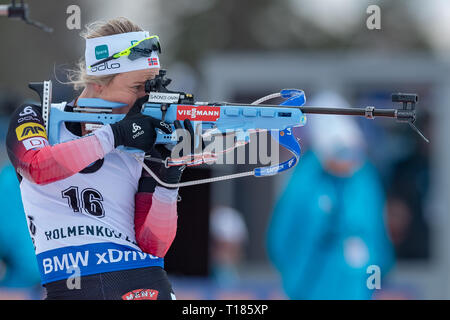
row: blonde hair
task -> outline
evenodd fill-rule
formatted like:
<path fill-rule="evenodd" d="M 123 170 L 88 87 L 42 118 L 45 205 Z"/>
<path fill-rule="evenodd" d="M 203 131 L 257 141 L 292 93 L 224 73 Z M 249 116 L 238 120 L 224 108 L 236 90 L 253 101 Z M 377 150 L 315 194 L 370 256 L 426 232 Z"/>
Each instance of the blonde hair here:
<path fill-rule="evenodd" d="M 87 25 L 85 30 L 80 34 L 84 39 L 88 39 L 105 36 L 123 33 L 143 31 L 143 29 L 126 18 L 124 17 L 119 17 L 106 21 L 96 21 Z M 95 84 L 106 85 L 114 78 L 116 74 L 99 76 L 88 75 L 86 71 L 86 65 L 84 57 L 77 62 L 75 69 L 68 70 L 68 75 L 69 83 L 73 86 L 76 91 L 85 87 L 89 84 Z"/>

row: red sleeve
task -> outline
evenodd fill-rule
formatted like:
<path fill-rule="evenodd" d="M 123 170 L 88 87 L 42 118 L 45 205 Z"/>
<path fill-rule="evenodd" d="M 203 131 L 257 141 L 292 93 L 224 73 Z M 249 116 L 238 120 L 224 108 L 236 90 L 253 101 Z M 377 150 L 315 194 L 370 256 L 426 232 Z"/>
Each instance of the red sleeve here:
<path fill-rule="evenodd" d="M 154 193 L 142 192 L 138 192 L 135 197 L 135 228 L 136 240 L 142 251 L 160 257 L 164 257 L 171 245 L 175 237 L 177 228 L 177 207 L 176 202 L 171 204 L 160 201 L 152 195 Z"/>
<path fill-rule="evenodd" d="M 47 135 L 41 115 L 39 107 L 32 105 L 24 105 L 16 110 L 11 118 L 6 141 L 8 155 L 17 172 L 23 177 L 37 184 L 46 184 L 66 178 L 82 170 L 95 161 L 104 157 L 104 153 L 98 138 L 94 135 L 83 137 L 79 139 L 59 144 L 51 147 L 48 142 Z"/>
<path fill-rule="evenodd" d="M 152 201 L 152 197 L 153 193 L 145 192 L 138 192 L 135 196 L 135 214 L 134 218 L 135 228 L 136 237 L 141 234 L 141 230 L 144 224 L 146 218 L 151 207 Z"/>

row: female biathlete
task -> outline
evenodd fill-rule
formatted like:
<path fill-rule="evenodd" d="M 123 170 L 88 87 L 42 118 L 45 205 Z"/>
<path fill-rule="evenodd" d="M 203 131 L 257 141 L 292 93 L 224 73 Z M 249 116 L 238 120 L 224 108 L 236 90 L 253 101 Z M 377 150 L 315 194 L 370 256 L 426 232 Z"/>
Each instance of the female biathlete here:
<path fill-rule="evenodd" d="M 158 185 L 154 179 L 143 173 L 142 164 L 131 155 L 116 148 L 122 146 L 143 150 L 140 154 L 149 153 L 165 158 L 170 154 L 167 149 L 154 146 L 157 127 L 167 133 L 169 129 L 161 121 L 141 114 L 138 109 L 147 98 L 143 84 L 159 73 L 159 38 L 151 35 L 124 17 L 89 25 L 83 36 L 86 40 L 85 57 L 72 81 L 76 88 L 84 87 L 80 96 L 65 106 L 65 111 L 73 111 L 79 98 L 99 98 L 109 101 L 120 102 L 126 105 L 112 112 L 126 114 L 124 119 L 111 125 L 107 125 L 90 132 L 84 123 L 62 123 L 60 129 L 60 143 L 50 147 L 39 105 L 26 104 L 17 109 L 12 117 L 7 137 L 7 152 L 18 176 L 24 208 L 43 284 L 47 293 L 46 299 L 176 299 L 164 268 L 164 257 L 176 234 L 178 189 L 169 189 Z M 182 173 L 180 167 L 157 166 L 153 163 L 152 167 L 164 182 L 178 183 Z M 147 49 L 130 52 L 125 49 L 142 40 L 152 44 Z M 183 125 L 192 127 L 187 119 Z M 126 54 L 115 55 L 118 51 Z M 176 128 L 182 127 L 178 121 Z"/>

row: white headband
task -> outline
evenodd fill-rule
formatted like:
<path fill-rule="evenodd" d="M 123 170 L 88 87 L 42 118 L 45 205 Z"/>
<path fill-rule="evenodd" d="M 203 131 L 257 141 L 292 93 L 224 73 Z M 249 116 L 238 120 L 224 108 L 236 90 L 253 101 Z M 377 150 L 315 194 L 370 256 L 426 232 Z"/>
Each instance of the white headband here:
<path fill-rule="evenodd" d="M 111 60 L 94 67 L 88 68 L 93 64 L 114 54 L 126 49 L 131 46 L 136 42 L 149 37 L 149 31 L 143 31 L 141 32 L 136 32 L 122 33 L 108 36 L 86 39 L 86 45 L 85 56 L 87 75 L 106 75 L 138 70 L 154 68 L 159 68 L 160 66 L 159 60 L 157 52 L 153 51 L 150 57 L 143 57 L 135 60 L 131 60 L 126 56 Z"/>

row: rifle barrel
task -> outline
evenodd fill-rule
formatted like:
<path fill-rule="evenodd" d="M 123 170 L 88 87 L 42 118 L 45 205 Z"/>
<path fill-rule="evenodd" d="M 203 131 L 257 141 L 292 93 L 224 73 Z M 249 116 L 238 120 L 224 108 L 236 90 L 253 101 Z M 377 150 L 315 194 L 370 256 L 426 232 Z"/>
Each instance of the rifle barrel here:
<path fill-rule="evenodd" d="M 254 107 L 291 108 L 295 108 L 300 109 L 303 113 L 308 114 L 338 115 L 363 116 L 368 118 L 379 117 L 384 117 L 397 118 L 399 109 L 377 109 L 374 107 L 368 106 L 363 108 L 343 107 L 315 106 L 290 106 L 276 105 L 260 104 L 256 105 L 240 104 L 235 104 L 225 103 L 221 105 L 227 105 L 229 106 L 236 105 Z M 404 114 L 407 118 L 411 117 L 412 119 L 414 116 L 414 110 L 402 110 L 402 114 Z"/>
<path fill-rule="evenodd" d="M 298 107 L 303 113 L 310 114 L 318 114 L 341 115 L 366 116 L 369 112 L 374 116 L 388 117 L 397 118 L 397 109 L 375 109 L 371 110 L 366 108 L 343 108 L 325 107 L 321 107 L 304 106 Z"/>

